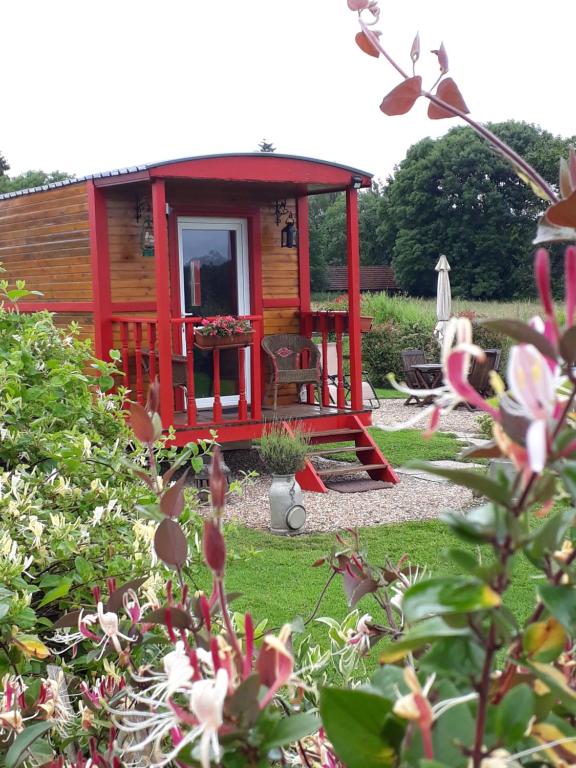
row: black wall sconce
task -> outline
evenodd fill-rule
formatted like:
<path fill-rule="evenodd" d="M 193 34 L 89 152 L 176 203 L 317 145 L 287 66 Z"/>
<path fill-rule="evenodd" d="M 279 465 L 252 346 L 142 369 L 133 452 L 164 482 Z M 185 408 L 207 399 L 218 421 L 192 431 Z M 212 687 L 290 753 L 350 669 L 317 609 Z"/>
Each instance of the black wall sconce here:
<path fill-rule="evenodd" d="M 281 247 L 294 248 L 298 246 L 298 235 L 293 213 L 286 205 L 286 200 L 277 200 L 274 206 L 274 213 L 277 226 L 279 226 L 284 216 L 286 216 L 286 224 L 281 231 Z"/>
<path fill-rule="evenodd" d="M 352 188 L 356 190 L 360 189 L 362 185 L 362 177 L 355 175 L 353 175 L 351 179 Z"/>
<path fill-rule="evenodd" d="M 289 212 L 285 227 L 281 231 L 281 247 L 292 248 L 297 247 L 298 241 L 298 233 L 292 212 Z"/>
<path fill-rule="evenodd" d="M 141 252 L 144 257 L 154 257 L 154 238 L 152 214 L 149 202 L 147 198 L 143 198 L 138 195 L 136 198 L 135 209 L 135 219 L 140 225 L 141 230 L 140 237 Z"/>

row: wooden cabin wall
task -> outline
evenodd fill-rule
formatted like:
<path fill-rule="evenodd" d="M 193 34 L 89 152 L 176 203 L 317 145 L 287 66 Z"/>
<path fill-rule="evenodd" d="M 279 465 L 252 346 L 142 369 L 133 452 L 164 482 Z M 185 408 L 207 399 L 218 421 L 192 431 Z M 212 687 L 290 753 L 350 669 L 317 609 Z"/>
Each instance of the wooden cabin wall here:
<path fill-rule="evenodd" d="M 136 218 L 136 206 L 137 196 L 134 191 L 114 190 L 106 191 L 108 219 L 111 290 L 112 302 L 128 302 L 155 301 L 155 270 L 154 257 L 143 256 L 141 244 L 142 217 L 139 222 Z M 148 194 L 139 198 L 144 206 L 142 214 L 144 217 L 146 204 L 150 205 L 150 198 Z"/>
<path fill-rule="evenodd" d="M 55 325 L 65 329 L 74 321 L 80 325 L 80 339 L 92 338 L 94 330 L 92 313 L 86 310 L 86 303 L 92 302 L 92 278 L 90 254 L 87 193 L 85 181 L 67 186 L 0 200 L 0 262 L 6 271 L 1 276 L 13 284 L 18 280 L 25 280 L 27 289 L 41 292 L 42 296 L 34 296 L 30 299 L 45 304 L 47 308 L 56 303 L 66 303 L 68 311 L 55 314 Z M 75 312 L 74 303 L 85 304 Z"/>
<path fill-rule="evenodd" d="M 27 289 L 41 291 L 43 296 L 38 299 L 45 302 L 88 302 L 92 300 L 92 286 L 86 182 L 31 194 L 0 200 L 0 259 L 6 272 L 4 276 L 11 282 L 26 280 Z"/>

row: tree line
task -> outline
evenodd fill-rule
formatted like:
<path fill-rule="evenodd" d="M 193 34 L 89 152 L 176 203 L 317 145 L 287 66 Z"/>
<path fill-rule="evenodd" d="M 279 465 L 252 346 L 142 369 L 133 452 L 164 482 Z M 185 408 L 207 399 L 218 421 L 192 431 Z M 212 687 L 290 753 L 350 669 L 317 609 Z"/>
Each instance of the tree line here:
<path fill-rule="evenodd" d="M 451 280 L 454 295 L 462 298 L 485 299 L 513 299 L 533 296 L 532 266 L 533 240 L 538 217 L 546 206 L 520 179 L 508 163 L 498 155 L 468 127 L 455 127 L 439 139 L 426 138 L 413 145 L 389 178 L 359 196 L 361 264 L 393 264 L 398 286 L 409 295 L 430 296 L 436 292 L 435 264 L 440 254 L 446 254 L 452 267 Z M 330 265 L 346 264 L 345 201 L 343 193 L 310 198 L 311 277 L 313 290 L 320 291 L 326 287 L 326 275 Z M 537 126 L 521 122 L 508 121 L 489 125 L 490 129 L 530 162 L 548 182 L 557 187 L 560 157 L 565 156 L 576 138 L 563 139 Z M 560 249 L 552 248 L 552 271 L 557 283 L 561 275 Z"/>
<path fill-rule="evenodd" d="M 41 186 L 46 184 L 71 178 L 75 175 L 59 171 L 45 172 L 41 170 L 30 170 L 18 175 L 10 176 L 7 173 L 10 169 L 8 162 L 0 151 L 0 194 Z"/>

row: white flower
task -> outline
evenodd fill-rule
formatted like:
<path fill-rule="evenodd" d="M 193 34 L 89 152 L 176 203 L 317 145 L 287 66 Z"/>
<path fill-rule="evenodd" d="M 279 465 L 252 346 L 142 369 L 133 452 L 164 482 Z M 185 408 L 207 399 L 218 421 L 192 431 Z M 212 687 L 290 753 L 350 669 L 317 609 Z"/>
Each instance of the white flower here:
<path fill-rule="evenodd" d="M 98 506 L 93 510 L 92 522 L 92 526 L 98 525 L 101 521 L 104 514 L 105 510 L 103 506 Z"/>
<path fill-rule="evenodd" d="M 218 761 L 220 756 L 220 749 L 218 739 L 218 731 L 223 722 L 223 708 L 228 689 L 228 672 L 221 667 L 213 680 L 202 680 L 192 683 L 190 688 L 189 707 L 198 722 L 196 726 L 190 727 L 188 713 L 169 703 L 148 713 L 140 709 L 110 710 L 113 722 L 120 731 L 132 736 L 132 743 L 123 749 L 123 753 L 138 752 L 153 743 L 151 768 L 160 768 L 176 760 L 179 753 L 188 745 L 200 738 L 200 761 L 203 768 L 210 768 L 210 750 Z M 174 740 L 174 732 L 184 733 L 168 753 L 161 752 L 161 744 L 165 737 L 170 734 Z M 135 702 L 139 701 L 139 696 L 133 692 L 127 693 Z M 138 741 L 137 734 L 142 734 L 144 738 Z"/>
<path fill-rule="evenodd" d="M 364 614 L 358 621 L 356 626 L 355 631 L 350 630 L 348 639 L 348 643 L 356 646 L 358 653 L 363 655 L 369 652 L 370 648 L 370 637 L 372 633 L 370 628 L 368 625 L 372 620 L 372 616 L 368 614 Z"/>
<path fill-rule="evenodd" d="M 223 708 L 228 688 L 228 674 L 224 668 L 218 670 L 214 680 L 202 680 L 193 684 L 190 699 L 190 706 L 199 721 L 201 729 L 200 757 L 203 768 L 210 768 L 210 748 L 211 746 L 216 760 L 219 761 L 220 751 L 217 733 L 223 722 Z"/>
<path fill-rule="evenodd" d="M 162 661 L 163 671 L 154 672 L 143 674 L 134 674 L 133 679 L 141 685 L 148 685 L 137 699 L 140 703 L 147 703 L 156 708 L 160 703 L 165 704 L 168 699 L 178 692 L 182 693 L 191 689 L 194 671 L 182 641 L 176 641 L 175 650 L 165 655 Z"/>

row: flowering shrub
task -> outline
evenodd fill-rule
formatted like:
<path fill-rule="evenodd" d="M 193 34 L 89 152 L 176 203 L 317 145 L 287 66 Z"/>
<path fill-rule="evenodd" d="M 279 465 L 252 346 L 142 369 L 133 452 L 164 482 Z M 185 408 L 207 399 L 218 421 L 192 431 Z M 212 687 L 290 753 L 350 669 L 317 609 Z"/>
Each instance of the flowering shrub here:
<path fill-rule="evenodd" d="M 210 336 L 227 337 L 249 333 L 252 329 L 249 321 L 232 316 L 219 316 L 214 318 L 207 318 L 202 320 L 201 325 L 195 328 L 195 332 L 203 336 Z"/>

